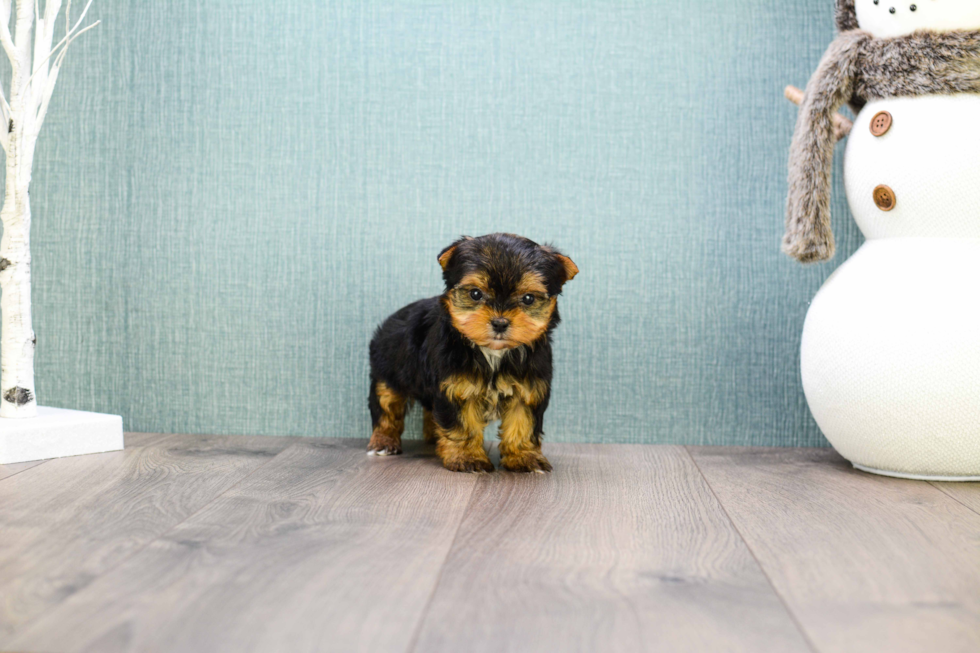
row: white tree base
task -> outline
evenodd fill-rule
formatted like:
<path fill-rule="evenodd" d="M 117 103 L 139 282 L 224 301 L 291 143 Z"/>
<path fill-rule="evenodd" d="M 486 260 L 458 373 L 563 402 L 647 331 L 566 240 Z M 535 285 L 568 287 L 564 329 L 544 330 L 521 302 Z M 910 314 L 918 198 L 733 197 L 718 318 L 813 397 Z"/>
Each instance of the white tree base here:
<path fill-rule="evenodd" d="M 958 476 L 936 475 L 906 473 L 873 468 L 855 463 L 852 463 L 853 467 L 861 471 L 873 474 L 911 480 L 946 482 L 975 482 L 980 481 L 980 476 Z"/>
<path fill-rule="evenodd" d="M 8 464 L 95 453 L 122 450 L 124 446 L 123 424 L 120 416 L 53 408 L 38 407 L 38 417 L 22 419 L 0 419 L 0 464 Z"/>

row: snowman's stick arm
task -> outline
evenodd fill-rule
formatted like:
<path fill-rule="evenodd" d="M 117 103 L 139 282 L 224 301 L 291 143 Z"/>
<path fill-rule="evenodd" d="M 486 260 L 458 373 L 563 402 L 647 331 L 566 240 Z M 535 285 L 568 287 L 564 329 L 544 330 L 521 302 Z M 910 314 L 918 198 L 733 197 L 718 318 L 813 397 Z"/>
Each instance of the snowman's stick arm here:
<path fill-rule="evenodd" d="M 853 128 L 853 122 L 841 114 L 836 112 L 833 117 L 835 135 L 838 141 L 847 137 Z M 804 92 L 795 86 L 789 85 L 784 90 L 785 97 L 799 107 L 802 105 L 804 98 Z"/>

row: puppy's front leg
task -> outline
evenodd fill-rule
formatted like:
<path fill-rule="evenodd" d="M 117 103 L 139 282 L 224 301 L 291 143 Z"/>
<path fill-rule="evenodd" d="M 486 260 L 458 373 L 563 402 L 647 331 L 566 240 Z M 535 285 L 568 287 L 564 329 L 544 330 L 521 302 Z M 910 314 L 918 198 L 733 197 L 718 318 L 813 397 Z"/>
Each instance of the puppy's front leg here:
<path fill-rule="evenodd" d="M 486 425 L 483 403 L 474 397 L 463 402 L 456 409 L 456 422 L 446 427 L 439 422 L 440 410 L 436 415 L 436 432 L 438 439 L 436 445 L 436 452 L 446 469 L 457 472 L 490 472 L 495 469 L 483 447 L 483 432 Z"/>
<path fill-rule="evenodd" d="M 520 396 L 515 395 L 507 401 L 503 409 L 500 431 L 500 439 L 501 467 L 511 472 L 532 472 L 543 473 L 552 471 L 552 466 L 541 451 L 540 430 L 536 425 L 543 416 L 543 408 L 536 411 Z"/>

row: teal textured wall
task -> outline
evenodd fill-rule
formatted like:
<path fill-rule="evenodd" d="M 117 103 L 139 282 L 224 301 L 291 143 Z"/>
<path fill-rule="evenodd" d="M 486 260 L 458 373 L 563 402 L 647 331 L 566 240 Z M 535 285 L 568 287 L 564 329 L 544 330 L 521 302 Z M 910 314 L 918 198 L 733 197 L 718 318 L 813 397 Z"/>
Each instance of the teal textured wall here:
<path fill-rule="evenodd" d="M 441 291 L 436 253 L 458 235 L 508 230 L 557 244 L 575 259 L 583 273 L 566 287 L 556 348 L 557 376 L 545 434 L 552 440 L 784 445 L 823 445 L 799 387 L 798 346 L 807 304 L 834 265 L 803 268 L 780 255 L 786 157 L 796 111 L 780 97 L 785 83 L 804 84 L 833 35 L 832 0 L 802 3 L 768 0 L 519 1 L 227 0 L 97 0 L 93 10 L 104 24 L 78 42 L 67 63 L 39 147 L 33 190 L 38 393 L 43 404 L 123 414 L 128 430 L 367 437 L 367 342 L 378 321 L 408 301 Z M 836 213 L 841 262 L 861 241 L 846 211 L 838 173 Z"/>

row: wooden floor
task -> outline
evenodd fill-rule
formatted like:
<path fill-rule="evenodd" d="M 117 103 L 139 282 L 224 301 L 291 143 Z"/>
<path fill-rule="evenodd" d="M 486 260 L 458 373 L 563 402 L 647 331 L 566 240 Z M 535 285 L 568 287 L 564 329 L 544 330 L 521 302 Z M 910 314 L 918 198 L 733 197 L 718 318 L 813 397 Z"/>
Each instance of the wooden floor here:
<path fill-rule="evenodd" d="M 410 443 L 406 455 L 393 458 L 367 457 L 362 441 L 129 434 L 126 451 L 0 468 L 0 651 L 290 651 L 712 651 L 980 652 L 980 486 L 934 484 L 870 476 L 853 470 L 833 451 L 614 445 L 546 445 L 556 471 L 549 475 L 460 475 L 443 471 L 425 445 Z"/>

